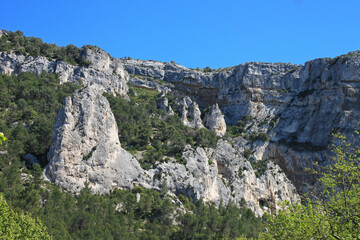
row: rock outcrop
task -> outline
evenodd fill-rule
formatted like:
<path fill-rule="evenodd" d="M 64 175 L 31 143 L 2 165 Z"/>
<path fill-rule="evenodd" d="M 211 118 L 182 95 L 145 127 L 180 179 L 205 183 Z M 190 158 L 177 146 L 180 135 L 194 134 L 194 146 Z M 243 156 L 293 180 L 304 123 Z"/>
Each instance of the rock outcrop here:
<path fill-rule="evenodd" d="M 166 97 L 164 93 L 161 93 L 157 96 L 161 98 L 157 101 L 157 108 L 162 109 L 160 110 L 166 111 L 169 115 L 173 115 L 175 114 L 168 102 L 168 98 Z"/>
<path fill-rule="evenodd" d="M 140 166 L 137 160 L 129 153 L 122 148 L 118 136 L 118 131 L 115 119 L 107 100 L 102 94 L 101 89 L 94 85 L 85 88 L 76 92 L 73 97 L 67 97 L 55 123 L 53 137 L 48 156 L 50 161 L 45 170 L 45 173 L 48 178 L 60 186 L 73 191 L 78 191 L 84 187 L 84 183 L 88 182 L 93 191 L 99 193 L 105 193 L 117 188 L 132 188 L 134 184 L 149 187 L 146 173 Z"/>
<path fill-rule="evenodd" d="M 250 162 L 244 158 L 240 148 L 235 148 L 225 140 L 219 140 L 216 149 L 198 147 L 193 150 L 189 145 L 183 154 L 183 158 L 187 161 L 186 165 L 172 162 L 164 163 L 160 164 L 156 169 L 150 170 L 149 175 L 154 176 L 154 184 L 163 184 L 164 179 L 168 188 L 172 191 L 178 194 L 183 194 L 196 200 L 200 199 L 217 203 L 223 202 L 225 204 L 230 202 L 239 203 L 245 200 L 247 206 L 253 210 L 257 216 L 263 215 L 264 211 L 277 211 L 278 207 L 277 203 L 285 200 L 293 202 L 299 200 L 296 190 L 279 166 L 270 161 L 265 163 L 267 170 L 260 175 Z"/>
<path fill-rule="evenodd" d="M 85 86 L 95 84 L 100 86 L 106 90 L 107 92 L 125 97 L 127 96 L 128 86 L 127 84 L 129 77 L 127 73 L 124 69 L 119 59 L 111 59 L 108 54 L 101 50 L 97 51 L 85 48 L 83 51 L 85 60 L 90 61 L 96 61 L 88 67 L 78 66 L 71 65 L 63 61 L 57 61 L 55 60 L 51 61 L 44 57 L 35 57 L 12 54 L 4 52 L 0 52 L 0 73 L 9 75 L 14 73 L 16 74 L 22 72 L 34 72 L 39 75 L 43 72 L 54 73 L 59 74 L 60 82 L 62 83 L 66 82 L 79 83 Z"/>
<path fill-rule="evenodd" d="M 201 112 L 197 103 L 190 98 L 191 97 L 186 96 L 178 101 L 179 107 L 179 113 L 180 111 L 182 121 L 184 125 L 194 128 L 203 128 L 204 126 L 201 117 Z"/>
<path fill-rule="evenodd" d="M 9 74 L 32 71 L 39 75 L 43 72 L 58 73 L 61 83 L 67 82 L 82 83 L 84 88 L 65 100 L 55 124 L 53 138 L 48 156 L 50 161 L 44 172 L 50 180 L 73 191 L 79 191 L 87 181 L 96 193 L 106 193 L 115 188 L 129 188 L 140 185 L 150 188 L 161 188 L 164 181 L 171 191 L 207 201 L 241 203 L 244 199 L 250 208 L 259 216 L 266 211 L 276 211 L 278 200 L 298 201 L 294 184 L 300 192 L 310 190 L 315 178 L 306 172 L 305 168 L 312 168 L 315 160 L 321 165 L 328 165 L 330 153 L 328 147 L 332 140 L 330 132 L 334 129 L 348 136 L 357 128 L 360 117 L 360 52 L 354 52 L 332 59 L 316 59 L 301 65 L 278 63 L 245 63 L 234 67 L 212 70 L 189 69 L 173 62 L 165 63 L 150 61 L 116 59 L 97 47 L 88 46 L 83 48 L 81 56 L 84 60 L 93 63 L 88 67 L 71 65 L 63 61 L 50 60 L 46 58 L 0 53 L 0 73 Z M 136 159 L 122 148 L 118 138 L 116 122 L 106 99 L 101 95 L 104 91 L 127 98 L 129 78 L 131 85 L 163 92 L 163 97 L 157 107 L 174 114 L 164 94 L 170 93 L 178 102 L 180 115 L 184 124 L 191 127 L 203 127 L 203 119 L 206 127 L 213 130 L 220 136 L 224 136 L 227 126 L 236 124 L 241 120 L 239 127 L 244 136 L 219 141 L 215 149 L 198 147 L 194 149 L 188 146 L 181 155 L 187 164 L 183 165 L 173 159 L 147 171 L 143 170 Z M 210 111 L 201 120 L 201 111 L 209 107 Z"/>
<path fill-rule="evenodd" d="M 209 112 L 205 117 L 205 124 L 209 129 L 213 131 L 219 136 L 224 136 L 226 132 L 226 123 L 223 115 L 218 105 L 219 104 L 216 104 L 210 108 Z"/>
<path fill-rule="evenodd" d="M 200 110 L 218 104 L 225 117 L 226 124 L 234 125 L 246 116 L 250 117 L 247 122 L 245 130 L 249 135 L 253 133 L 264 132 L 270 137 L 272 143 L 265 148 L 256 150 L 260 155 L 274 159 L 294 182 L 300 191 L 307 187 L 313 180 L 304 169 L 315 167 L 311 164 L 316 160 L 325 166 L 328 162 L 330 154 L 329 147 L 332 140 L 331 132 L 334 128 L 348 136 L 358 127 L 357 121 L 360 117 L 360 52 L 356 51 L 333 59 L 326 58 L 313 60 L 301 65 L 278 63 L 261 63 L 257 62 L 245 63 L 234 67 L 213 70 L 209 72 L 184 68 L 166 63 L 151 63 L 138 61 L 134 63 L 128 60 L 124 64 L 125 69 L 134 74 L 141 73 L 147 76 L 160 79 L 174 85 L 172 91 L 178 96 L 188 96 L 199 104 Z"/>

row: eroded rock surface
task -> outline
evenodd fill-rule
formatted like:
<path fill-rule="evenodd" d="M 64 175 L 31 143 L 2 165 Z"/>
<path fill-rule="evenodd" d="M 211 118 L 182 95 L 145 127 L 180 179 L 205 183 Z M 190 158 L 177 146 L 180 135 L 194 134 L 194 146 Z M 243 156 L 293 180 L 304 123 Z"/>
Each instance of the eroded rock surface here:
<path fill-rule="evenodd" d="M 160 79 L 174 85 L 172 90 L 176 96 L 187 96 L 200 105 L 200 110 L 216 104 L 225 116 L 226 125 L 235 125 L 247 115 L 245 131 L 249 135 L 261 132 L 266 133 L 270 138 L 272 143 L 265 148 L 255 150 L 260 156 L 272 158 L 283 167 L 288 176 L 296 183 L 298 190 L 306 189 L 312 181 L 305 169 L 314 167 L 312 163 L 317 160 L 322 165 L 327 165 L 330 154 L 329 147 L 332 140 L 331 132 L 334 128 L 349 137 L 358 126 L 357 122 L 360 118 L 360 52 L 356 51 L 333 59 L 325 58 L 312 60 L 302 65 L 279 63 L 263 63 L 255 62 L 242 64 L 229 68 L 213 70 L 209 72 L 180 67 L 173 63 L 157 63 L 137 60 L 136 62 L 126 61 L 124 65 L 125 69 L 134 74 L 140 73 L 147 76 Z"/>
<path fill-rule="evenodd" d="M 205 123 L 208 128 L 213 131 L 219 136 L 224 136 L 226 132 L 226 123 L 223 115 L 218 105 L 219 104 L 216 104 L 210 108 L 209 112 L 205 117 Z"/>
<path fill-rule="evenodd" d="M 85 47 L 82 53 L 83 59 L 93 63 L 88 67 L 71 65 L 65 62 L 52 60 L 42 57 L 33 57 L 0 52 L 0 73 L 9 74 L 32 71 L 40 75 L 42 71 L 59 74 L 61 82 L 82 82 L 85 88 L 66 99 L 56 121 L 49 157 L 50 162 L 44 171 L 50 180 L 73 191 L 79 191 L 87 181 L 95 192 L 104 193 L 116 188 L 129 188 L 140 185 L 150 188 L 161 188 L 164 180 L 171 191 L 207 201 L 241 203 L 243 198 L 259 217 L 265 211 L 276 211 L 278 200 L 298 201 L 294 183 L 299 191 L 308 191 L 315 180 L 305 169 L 311 167 L 315 160 L 321 165 L 328 164 L 330 153 L 328 147 L 332 139 L 330 132 L 335 129 L 349 136 L 357 126 L 360 116 L 360 52 L 355 52 L 333 59 L 316 59 L 301 65 L 278 63 L 246 63 L 233 67 L 209 71 L 189 69 L 173 62 L 165 63 L 150 61 L 116 59 L 97 47 Z M 241 119 L 244 135 L 228 140 L 219 140 L 216 149 L 187 147 L 182 155 L 186 162 L 185 166 L 174 161 L 161 164 L 145 172 L 134 157 L 123 149 L 118 139 L 116 122 L 106 99 L 101 95 L 104 91 L 127 98 L 129 73 L 131 77 L 130 83 L 135 86 L 172 94 L 178 101 L 183 124 L 193 127 L 203 127 L 203 123 L 222 137 L 226 132 L 227 125 L 236 125 Z M 174 114 L 165 97 L 158 106 L 170 114 Z M 201 119 L 201 110 L 212 107 L 205 119 Z M 258 139 L 257 133 L 262 133 L 262 139 Z"/>
<path fill-rule="evenodd" d="M 115 119 L 107 100 L 102 94 L 101 89 L 97 86 L 90 86 L 76 92 L 73 97 L 67 97 L 55 123 L 53 137 L 48 156 L 50 161 L 44 172 L 48 178 L 60 186 L 73 191 L 78 191 L 84 187 L 84 183 L 88 181 L 94 192 L 99 193 L 106 193 L 115 188 L 132 188 L 134 184 L 149 187 L 147 175 L 133 156 L 122 148 L 118 136 L 118 131 Z"/>
<path fill-rule="evenodd" d="M 125 97 L 127 96 L 128 86 L 127 84 L 129 77 L 127 73 L 124 69 L 119 59 L 113 59 L 106 53 L 102 50 L 95 50 L 84 48 L 83 53 L 84 58 L 88 61 L 95 61 L 89 67 L 77 66 L 71 65 L 63 61 L 51 61 L 44 57 L 35 57 L 12 54 L 4 52 L 0 52 L 0 73 L 7 74 L 7 75 L 16 74 L 22 72 L 34 72 L 39 75 L 43 72 L 54 73 L 59 74 L 60 82 L 62 83 L 66 82 L 79 83 L 85 86 L 95 84 L 100 86 L 108 92 L 117 95 Z"/>
<path fill-rule="evenodd" d="M 170 162 L 161 164 L 155 169 L 149 171 L 149 175 L 153 175 L 154 184 L 162 184 L 165 179 L 168 188 L 174 192 L 183 194 L 196 200 L 201 199 L 219 204 L 221 201 L 225 204 L 230 202 L 239 203 L 245 200 L 248 206 L 259 216 L 263 215 L 264 211 L 274 211 L 278 210 L 278 202 L 286 200 L 291 202 L 298 201 L 299 197 L 294 186 L 288 179 L 279 166 L 270 161 L 266 163 L 267 170 L 261 174 L 256 174 L 257 169 L 254 169 L 250 161 L 244 158 L 241 151 L 233 147 L 226 141 L 220 140 L 217 145 L 216 149 L 197 147 L 199 148 L 193 149 L 189 146 L 183 153 L 183 158 L 187 161 L 186 165 Z"/>

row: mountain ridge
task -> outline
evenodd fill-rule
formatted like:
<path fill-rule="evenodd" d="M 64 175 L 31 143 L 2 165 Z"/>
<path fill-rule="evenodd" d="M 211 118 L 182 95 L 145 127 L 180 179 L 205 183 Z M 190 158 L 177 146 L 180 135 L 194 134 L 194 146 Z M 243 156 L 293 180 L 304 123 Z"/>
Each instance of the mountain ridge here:
<path fill-rule="evenodd" d="M 304 170 L 315 167 L 311 164 L 317 160 L 323 165 L 329 164 L 329 152 L 328 147 L 331 140 L 331 132 L 335 127 L 349 137 L 357 125 L 360 113 L 359 85 L 360 77 L 360 69 L 359 52 L 353 52 L 333 59 L 321 58 L 306 62 L 305 65 L 255 63 L 245 63 L 220 71 L 212 71 L 208 69 L 201 71 L 189 69 L 173 62 L 167 63 L 152 61 L 130 60 L 113 58 L 100 48 L 84 47 L 80 53 L 82 60 L 92 64 L 85 66 L 75 66 L 65 62 L 39 56 L 35 57 L 19 55 L 4 52 L 0 53 L 0 73 L 9 74 L 31 71 L 39 74 L 44 71 L 59 74 L 61 83 L 67 82 L 82 83 L 85 88 L 75 93 L 80 98 L 71 98 L 81 108 L 63 107 L 70 114 L 80 114 L 79 122 L 74 125 L 76 131 L 87 127 L 87 122 L 96 121 L 92 124 L 101 126 L 104 119 L 94 117 L 99 110 L 104 110 L 104 106 L 92 110 L 86 119 L 79 109 L 86 108 L 85 99 L 93 104 L 106 92 L 129 100 L 129 85 L 160 92 L 162 99 L 174 98 L 174 108 L 164 101 L 164 108 L 170 114 L 170 107 L 181 117 L 184 125 L 195 117 L 200 124 L 205 118 L 191 112 L 191 104 L 198 104 L 201 115 L 211 116 L 207 110 L 213 106 L 217 106 L 219 119 L 214 119 L 215 125 L 221 121 L 222 129 L 229 127 L 228 135 L 218 142 L 216 148 L 186 146 L 180 154 L 186 161 L 182 164 L 172 157 L 170 162 L 159 162 L 143 174 L 148 187 L 160 188 L 165 180 L 170 191 L 183 194 L 196 200 L 201 199 L 217 202 L 231 202 L 240 203 L 242 198 L 259 217 L 265 211 L 273 211 L 278 207 L 277 203 L 284 200 L 297 201 L 298 197 L 293 182 L 299 193 L 308 191 L 315 180 Z M 87 162 L 81 171 L 78 162 L 65 161 L 47 173 L 51 181 L 73 190 L 81 189 L 86 181 L 93 184 L 94 189 L 99 189 L 105 186 L 106 192 L 112 190 L 112 182 L 118 177 L 114 176 L 107 179 L 104 170 L 108 168 L 107 163 L 124 158 L 118 157 L 100 160 L 95 157 L 111 150 L 104 145 L 105 149 L 101 150 L 85 144 L 84 152 L 80 146 L 80 162 Z M 60 146 L 57 153 L 49 154 L 49 166 L 64 159 L 62 153 L 75 145 L 71 141 Z M 59 136 L 55 134 L 51 145 L 57 145 L 65 136 L 72 136 L 74 129 L 70 128 Z M 100 166 L 98 177 L 93 177 L 88 169 Z M 114 185 L 117 188 L 132 187 L 121 180 Z M 54 126 L 54 132 L 69 122 L 65 119 Z M 95 87 L 99 93 L 82 95 L 81 91 L 88 91 Z M 90 136 L 95 129 L 85 131 L 83 140 Z M 74 189 L 66 179 L 70 176 L 74 177 Z M 103 134 L 101 140 L 109 139 L 110 134 Z M 71 169 L 76 171 L 59 171 L 58 168 Z M 75 138 L 75 143 L 82 143 L 82 138 Z M 115 127 L 116 122 L 105 129 Z M 95 141 L 100 141 L 95 133 Z M 110 167 L 115 171 L 118 167 Z"/>

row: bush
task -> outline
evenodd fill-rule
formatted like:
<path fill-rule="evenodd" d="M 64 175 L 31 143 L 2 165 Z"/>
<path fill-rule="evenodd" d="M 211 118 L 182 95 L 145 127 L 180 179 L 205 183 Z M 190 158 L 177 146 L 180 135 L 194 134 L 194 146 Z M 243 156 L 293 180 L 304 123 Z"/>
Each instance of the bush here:
<path fill-rule="evenodd" d="M 245 149 L 243 153 L 244 157 L 247 159 L 249 159 L 250 155 L 251 157 L 252 151 L 251 149 Z"/>
<path fill-rule="evenodd" d="M 52 59 L 61 60 L 65 61 L 70 64 L 74 65 L 87 66 L 91 65 L 91 62 L 87 61 L 81 56 L 82 50 L 71 44 L 65 47 L 59 47 L 55 44 L 49 44 L 45 43 L 39 38 L 29 37 L 25 37 L 21 31 L 11 32 L 13 31 L 5 31 L 5 32 L 0 39 L 0 51 L 9 52 L 13 51 L 17 54 L 34 56 L 32 57 L 43 56 Z"/>
<path fill-rule="evenodd" d="M 257 135 L 256 139 L 259 140 L 265 141 L 269 141 L 270 139 L 266 133 L 265 132 L 261 132 Z"/>
<path fill-rule="evenodd" d="M 324 169 L 323 173 L 313 172 L 313 174 L 320 174 L 318 181 L 320 188 L 320 192 L 315 192 L 315 197 L 308 198 L 304 199 L 303 204 L 297 203 L 292 204 L 287 202 L 284 203 L 282 208 L 277 215 L 266 215 L 268 231 L 264 234 L 266 239 L 357 239 L 360 235 L 360 231 L 359 224 L 360 218 L 359 214 L 360 210 L 360 143 L 348 143 L 342 135 L 336 133 L 336 137 L 340 143 L 334 147 L 334 164 Z"/>
<path fill-rule="evenodd" d="M 63 100 L 67 95 L 71 95 L 79 86 L 74 84 L 68 83 L 60 85 L 60 81 L 57 75 L 44 73 L 39 76 L 33 73 L 22 73 L 10 76 L 4 75 L 0 75 L 0 99 L 5 99 L 5 101 L 0 101 L 0 132 L 3 132 L 9 140 L 3 148 L 9 153 L 3 156 L 0 162 L 0 166 L 21 158 L 23 154 L 30 153 L 36 156 L 42 165 L 47 165 L 47 160 L 46 156 L 52 137 L 52 131 L 55 120 L 62 105 Z"/>

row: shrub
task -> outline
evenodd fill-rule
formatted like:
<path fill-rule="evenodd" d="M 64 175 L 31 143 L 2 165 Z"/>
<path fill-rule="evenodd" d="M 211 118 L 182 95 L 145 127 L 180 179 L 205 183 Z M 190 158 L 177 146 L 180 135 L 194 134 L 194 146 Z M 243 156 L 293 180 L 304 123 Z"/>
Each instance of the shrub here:
<path fill-rule="evenodd" d="M 313 174 L 319 174 L 318 182 L 320 187 L 320 192 L 314 193 L 316 197 L 311 197 L 304 199 L 303 204 L 299 202 L 292 204 L 288 202 L 284 202 L 281 210 L 275 215 L 266 215 L 268 231 L 264 234 L 266 239 L 357 239 L 360 235 L 359 221 L 360 203 L 360 142 L 352 143 L 347 142 L 345 137 L 339 134 L 335 135 L 339 142 L 339 145 L 333 145 L 333 150 L 334 154 L 333 159 L 334 164 L 327 167 L 320 173 L 315 171 Z"/>
<path fill-rule="evenodd" d="M 244 157 L 247 159 L 249 159 L 250 155 L 252 154 L 252 150 L 250 149 L 245 149 L 243 153 Z"/>
<path fill-rule="evenodd" d="M 257 140 L 268 141 L 270 140 L 269 136 L 264 132 L 260 132 L 257 136 L 256 138 Z"/>

